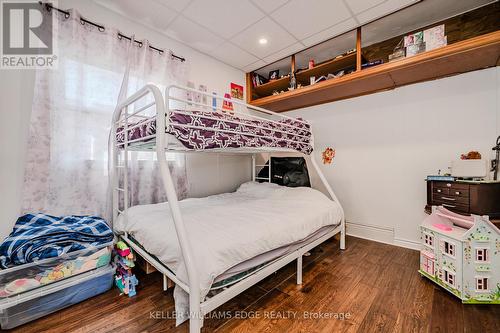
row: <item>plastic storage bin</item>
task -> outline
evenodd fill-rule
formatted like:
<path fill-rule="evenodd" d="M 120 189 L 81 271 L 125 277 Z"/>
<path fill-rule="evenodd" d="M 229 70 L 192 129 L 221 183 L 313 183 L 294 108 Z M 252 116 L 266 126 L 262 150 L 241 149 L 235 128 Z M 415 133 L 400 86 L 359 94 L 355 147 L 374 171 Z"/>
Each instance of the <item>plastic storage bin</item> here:
<path fill-rule="evenodd" d="M 7 297 L 0 300 L 0 327 L 3 329 L 10 329 L 49 314 L 107 291 L 112 287 L 114 278 L 115 268 L 110 265 L 85 273 L 27 292 L 13 296 Z"/>
<path fill-rule="evenodd" d="M 34 289 L 43 287 L 55 282 L 101 267 L 109 265 L 111 258 L 111 254 L 113 242 L 109 242 L 100 246 L 87 248 L 83 250 L 72 252 L 56 257 L 37 261 L 23 265 L 13 267 L 8 269 L 0 270 L 0 301 L 4 298 L 19 294 Z"/>

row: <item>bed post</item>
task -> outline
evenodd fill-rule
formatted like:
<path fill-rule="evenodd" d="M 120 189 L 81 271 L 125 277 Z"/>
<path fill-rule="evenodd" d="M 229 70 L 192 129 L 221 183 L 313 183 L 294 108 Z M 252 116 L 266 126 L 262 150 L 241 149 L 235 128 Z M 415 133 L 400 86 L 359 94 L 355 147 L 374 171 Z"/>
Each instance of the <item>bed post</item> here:
<path fill-rule="evenodd" d="M 300 285 L 302 284 L 302 274 L 303 260 L 303 256 L 301 253 L 297 259 L 297 284 Z"/>
<path fill-rule="evenodd" d="M 330 195 L 331 199 L 337 202 L 340 208 L 341 212 L 341 220 L 340 245 L 340 249 L 343 250 L 345 249 L 345 216 L 343 208 L 340 203 L 338 199 L 330 186 L 320 169 L 315 159 L 313 154 L 312 153 L 309 157 L 313 166 L 317 173 L 321 181 Z"/>
<path fill-rule="evenodd" d="M 252 154 L 252 181 L 255 182 L 256 180 L 256 158 L 255 154 L 256 153 Z"/>
<path fill-rule="evenodd" d="M 162 178 L 175 227 L 185 264 L 188 277 L 189 289 L 189 305 L 190 309 L 189 316 L 189 329 L 190 333 L 199 333 L 203 324 L 203 318 L 200 303 L 200 287 L 199 280 L 192 251 L 182 217 L 175 188 L 172 179 L 166 158 L 166 152 L 165 150 L 168 146 L 166 133 L 163 129 L 156 131 L 156 151 Z M 156 101 L 156 128 L 161 129 L 168 127 L 169 98 L 171 86 L 166 88 L 165 99 L 164 104 L 160 90 L 155 86 L 152 91 Z M 162 100 L 162 104 L 157 102 Z"/>

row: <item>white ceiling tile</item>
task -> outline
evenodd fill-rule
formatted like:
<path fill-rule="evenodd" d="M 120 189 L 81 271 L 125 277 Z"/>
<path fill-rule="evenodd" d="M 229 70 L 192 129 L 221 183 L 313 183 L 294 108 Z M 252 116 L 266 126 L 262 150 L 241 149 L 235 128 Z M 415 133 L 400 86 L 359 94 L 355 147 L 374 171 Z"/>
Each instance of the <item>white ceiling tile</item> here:
<path fill-rule="evenodd" d="M 143 0 L 140 5 L 134 0 L 98 0 L 97 3 L 114 11 L 126 17 L 130 17 L 140 21 L 142 24 L 161 30 L 165 30 L 172 21 L 178 14 L 178 13 L 152 0 Z"/>
<path fill-rule="evenodd" d="M 271 0 L 273 1 L 267 0 L 252 0 L 255 4 L 267 13 L 270 13 L 287 2 L 289 0 Z"/>
<path fill-rule="evenodd" d="M 346 0 L 346 2 L 348 6 L 353 12 L 355 14 L 359 13 L 373 7 L 378 5 L 386 1 L 387 0 Z"/>
<path fill-rule="evenodd" d="M 246 72 L 250 72 L 261 67 L 265 66 L 266 64 L 267 63 L 262 60 L 258 60 L 257 62 L 253 63 L 242 68 L 243 71 Z"/>
<path fill-rule="evenodd" d="M 163 4 L 179 12 L 180 12 L 187 7 L 187 5 L 192 1 L 190 0 L 153 0 L 155 1 Z"/>
<path fill-rule="evenodd" d="M 299 39 L 305 38 L 343 21 L 351 16 L 349 11 L 342 0 L 317 0 L 313 1 L 307 0 L 292 0 L 271 14 L 272 17 L 296 37 Z"/>
<path fill-rule="evenodd" d="M 195 0 L 184 10 L 183 14 L 192 20 L 209 29 L 213 32 L 225 38 L 230 38 L 247 27 L 261 19 L 265 15 L 258 8 L 247 0 L 239 0 L 236 5 L 235 0 Z"/>
<path fill-rule="evenodd" d="M 259 60 L 258 58 L 252 55 L 229 42 L 226 42 L 221 45 L 217 47 L 212 51 L 209 54 L 222 61 L 232 66 L 237 68 L 241 68 L 253 63 Z"/>
<path fill-rule="evenodd" d="M 263 60 L 268 63 L 270 63 L 281 59 L 290 56 L 295 53 L 303 49 L 305 47 L 300 43 L 298 42 L 269 56 L 264 58 Z"/>
<path fill-rule="evenodd" d="M 354 19 L 350 18 L 340 23 L 315 34 L 302 40 L 302 43 L 307 46 L 311 46 L 324 41 L 331 38 L 356 28 L 357 23 Z"/>
<path fill-rule="evenodd" d="M 281 50 L 297 41 L 297 40 L 277 24 L 270 19 L 266 17 L 239 34 L 230 40 L 234 43 L 250 53 L 255 55 L 260 58 L 263 58 Z M 268 42 L 264 45 L 259 44 L 259 39 L 266 38 Z"/>
<path fill-rule="evenodd" d="M 224 40 L 202 27 L 180 15 L 169 27 L 165 32 L 169 36 L 187 44 L 193 48 L 203 52 L 209 52 L 213 50 L 218 46 L 224 42 Z"/>
<path fill-rule="evenodd" d="M 420 1 L 421 0 L 388 0 L 377 6 L 371 8 L 361 13 L 356 15 L 356 17 L 361 25 L 381 17 L 398 10 L 403 8 L 413 3 Z"/>

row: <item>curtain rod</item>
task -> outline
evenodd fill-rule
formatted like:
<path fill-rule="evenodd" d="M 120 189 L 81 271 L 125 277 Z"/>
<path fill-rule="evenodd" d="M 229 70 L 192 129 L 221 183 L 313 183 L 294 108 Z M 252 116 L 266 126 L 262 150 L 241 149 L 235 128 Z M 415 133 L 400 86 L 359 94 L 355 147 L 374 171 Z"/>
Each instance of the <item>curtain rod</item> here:
<path fill-rule="evenodd" d="M 46 7 L 47 11 L 55 10 L 63 14 L 67 20 L 70 16 L 70 12 L 56 7 L 48 3 L 44 3 L 41 1 L 39 1 L 39 4 Z M 99 31 L 104 32 L 105 28 L 104 26 L 90 21 L 80 16 L 80 21 L 84 24 L 88 24 L 98 28 Z M 132 38 L 123 34 L 118 31 L 118 38 L 121 39 L 123 38 L 132 41 Z M 171 52 L 171 57 L 184 62 L 186 58 L 178 56 Z M 149 45 L 149 48 L 163 54 L 165 51 L 161 49 Z M 142 41 L 134 40 L 135 43 L 140 47 L 142 47 L 143 43 Z"/>

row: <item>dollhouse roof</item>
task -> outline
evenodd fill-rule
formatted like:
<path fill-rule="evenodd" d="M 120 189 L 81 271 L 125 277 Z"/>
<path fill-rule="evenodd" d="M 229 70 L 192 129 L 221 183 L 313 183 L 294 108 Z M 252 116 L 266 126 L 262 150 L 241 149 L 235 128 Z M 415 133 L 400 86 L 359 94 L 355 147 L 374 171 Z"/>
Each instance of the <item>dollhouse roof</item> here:
<path fill-rule="evenodd" d="M 452 230 L 448 231 L 443 230 L 435 226 L 435 224 L 444 224 L 443 218 L 436 216 L 431 215 L 425 219 L 421 226 L 436 233 L 452 238 L 460 240 L 463 239 L 465 234 L 467 233 L 468 229 L 463 228 L 455 225 L 449 225 Z"/>
<path fill-rule="evenodd" d="M 494 224 L 490 222 L 488 218 L 484 217 L 476 216 L 477 218 L 474 226 L 469 229 L 464 235 L 464 239 L 466 238 L 472 233 L 477 230 L 477 228 L 481 225 L 485 226 L 487 229 L 498 235 L 500 235 L 500 229 L 497 228 Z"/>
<path fill-rule="evenodd" d="M 500 230 L 489 221 L 487 217 L 479 216 L 475 215 L 471 216 L 465 216 L 454 213 L 442 207 L 437 207 L 423 222 L 421 226 L 436 233 L 452 238 L 460 240 L 464 240 L 481 225 L 483 225 L 497 234 L 500 235 Z"/>

